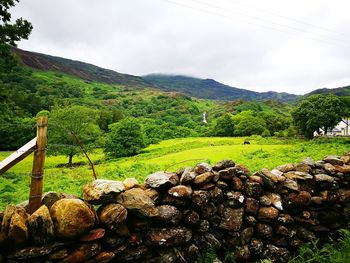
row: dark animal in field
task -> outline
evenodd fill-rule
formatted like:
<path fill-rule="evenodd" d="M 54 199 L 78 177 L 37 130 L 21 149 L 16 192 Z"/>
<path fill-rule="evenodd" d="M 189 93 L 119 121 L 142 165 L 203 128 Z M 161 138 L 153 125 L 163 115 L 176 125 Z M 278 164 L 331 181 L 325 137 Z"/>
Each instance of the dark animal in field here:
<path fill-rule="evenodd" d="M 245 141 L 244 142 L 244 146 L 245 144 L 249 144 L 251 143 L 247 140 Z"/>

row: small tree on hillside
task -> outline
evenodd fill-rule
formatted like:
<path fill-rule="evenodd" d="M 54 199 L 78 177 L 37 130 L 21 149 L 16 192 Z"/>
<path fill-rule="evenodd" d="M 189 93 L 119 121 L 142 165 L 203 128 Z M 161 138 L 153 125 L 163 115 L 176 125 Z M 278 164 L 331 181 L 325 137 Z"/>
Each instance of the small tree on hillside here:
<path fill-rule="evenodd" d="M 339 98 L 333 95 L 323 96 L 325 95 L 313 95 L 306 99 L 301 102 L 295 109 L 292 113 L 293 118 L 296 125 L 303 134 L 308 138 L 313 138 L 314 132 L 323 129 L 325 133 L 337 125 L 341 119 L 342 115 L 342 104 Z"/>
<path fill-rule="evenodd" d="M 138 154 L 146 145 L 145 141 L 145 137 L 142 126 L 137 119 L 133 118 L 126 118 L 115 124 L 110 125 L 110 133 L 108 134 L 107 141 L 105 147 L 105 152 L 109 153 L 111 156 L 116 157 L 132 156 Z"/>
<path fill-rule="evenodd" d="M 68 156 L 68 164 L 72 166 L 72 160 L 74 155 L 81 153 L 80 149 L 73 137 L 72 132 L 76 135 L 83 144 L 86 150 L 89 151 L 94 147 L 92 147 L 101 134 L 101 131 L 97 125 L 98 111 L 81 106 L 72 106 L 67 108 L 55 109 L 51 112 L 49 120 L 48 140 L 49 154 L 55 155 L 62 154 Z"/>

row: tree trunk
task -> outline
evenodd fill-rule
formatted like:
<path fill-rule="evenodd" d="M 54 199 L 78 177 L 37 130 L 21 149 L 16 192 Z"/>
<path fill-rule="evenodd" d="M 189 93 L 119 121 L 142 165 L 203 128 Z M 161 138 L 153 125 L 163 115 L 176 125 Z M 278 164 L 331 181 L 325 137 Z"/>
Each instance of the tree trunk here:
<path fill-rule="evenodd" d="M 73 155 L 69 155 L 69 159 L 68 164 L 70 166 L 72 166 L 72 161 Z"/>

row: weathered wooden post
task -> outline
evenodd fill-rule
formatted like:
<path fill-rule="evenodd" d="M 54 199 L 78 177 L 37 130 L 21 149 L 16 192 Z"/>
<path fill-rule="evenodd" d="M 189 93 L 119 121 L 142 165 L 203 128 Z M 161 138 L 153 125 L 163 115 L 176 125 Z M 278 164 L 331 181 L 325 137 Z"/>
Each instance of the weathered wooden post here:
<path fill-rule="evenodd" d="M 47 140 L 47 134 L 48 116 L 39 116 L 37 120 L 37 133 L 36 150 L 34 151 L 34 155 L 32 171 L 30 191 L 29 200 L 29 213 L 31 214 L 39 208 L 41 204 L 42 193 L 43 183 L 44 167 L 45 155 Z"/>

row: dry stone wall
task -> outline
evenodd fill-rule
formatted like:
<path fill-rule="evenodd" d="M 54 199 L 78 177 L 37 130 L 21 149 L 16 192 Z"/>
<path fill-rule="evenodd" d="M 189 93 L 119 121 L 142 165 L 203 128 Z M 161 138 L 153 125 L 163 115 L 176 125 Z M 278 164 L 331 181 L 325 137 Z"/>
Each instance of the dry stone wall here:
<path fill-rule="evenodd" d="M 228 160 L 224 160 L 212 166 L 206 163 L 200 163 L 195 168 L 187 167 L 174 173 L 158 172 L 148 176 L 142 186 L 134 179 L 127 179 L 123 182 L 98 179 L 83 187 L 83 200 L 66 194 L 47 193 L 43 198 L 41 207 L 31 215 L 27 214 L 25 206 L 8 205 L 4 213 L 0 213 L 1 230 L 0 235 L 0 261 L 7 262 L 180 262 L 194 262 L 209 250 L 217 251 L 218 261 L 227 255 L 237 261 L 245 262 L 268 258 L 276 262 L 287 262 L 302 244 L 317 238 L 322 243 L 336 238 L 339 229 L 348 227 L 350 220 L 350 154 L 342 156 L 328 156 L 321 161 L 314 161 L 308 158 L 298 164 L 287 164 L 272 170 L 263 169 L 249 176 L 246 168 Z"/>

